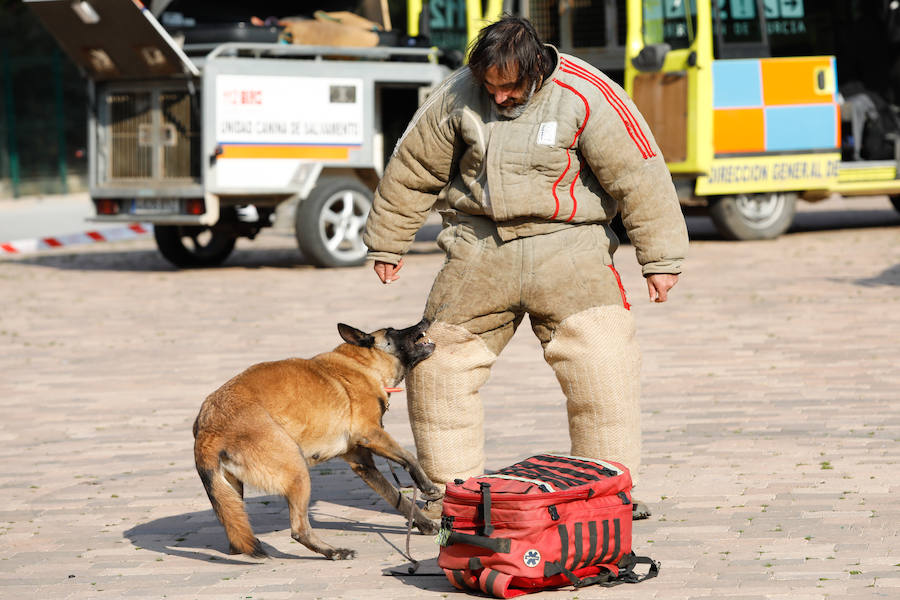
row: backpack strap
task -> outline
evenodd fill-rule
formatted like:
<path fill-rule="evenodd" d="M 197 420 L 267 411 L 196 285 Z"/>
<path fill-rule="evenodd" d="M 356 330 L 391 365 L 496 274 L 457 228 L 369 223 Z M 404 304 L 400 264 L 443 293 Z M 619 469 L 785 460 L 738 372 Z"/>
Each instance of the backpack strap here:
<path fill-rule="evenodd" d="M 600 565 L 605 571 L 594 576 L 581 578 L 571 571 L 565 565 L 558 562 L 549 562 L 545 564 L 544 576 L 548 577 L 562 573 L 575 588 L 596 584 L 605 587 L 610 587 L 625 583 L 638 583 L 657 576 L 660 568 L 659 563 L 648 557 L 639 556 L 629 553 L 622 558 L 617 565 Z M 638 564 L 646 564 L 650 565 L 648 572 L 644 575 L 637 574 L 633 568 Z"/>
<path fill-rule="evenodd" d="M 479 482 L 479 484 L 482 496 L 482 509 L 484 526 L 483 531 L 484 536 L 490 537 L 494 530 L 494 528 L 491 522 L 491 497 L 490 484 L 486 482 Z"/>
<path fill-rule="evenodd" d="M 477 573 L 471 569 L 450 569 L 444 568 L 444 572 L 447 578 L 454 587 L 463 591 L 471 589 L 480 591 L 498 598 L 512 598 L 527 593 L 526 591 L 509 587 L 512 580 L 511 576 L 489 568 L 479 568 Z M 470 566 L 479 566 L 470 563 Z"/>
<path fill-rule="evenodd" d="M 478 578 L 478 584 L 482 592 L 498 598 L 511 598 L 525 594 L 527 590 L 512 588 L 509 587 L 512 580 L 512 576 L 495 570 L 490 568 L 484 567 Z"/>
<path fill-rule="evenodd" d="M 464 591 L 471 589 L 477 590 L 480 589 L 478 579 L 470 569 L 446 569 L 445 567 L 444 572 L 447 578 L 454 587 Z"/>
<path fill-rule="evenodd" d="M 623 557 L 619 562 L 619 574 L 617 578 L 624 583 L 638 583 L 657 576 L 660 568 L 660 563 L 646 556 L 637 556 L 632 552 Z M 645 564 L 649 565 L 648 571 L 644 576 L 639 575 L 634 571 L 634 567 L 639 564 Z"/>
<path fill-rule="evenodd" d="M 494 538 L 452 531 L 448 534 L 445 541 L 442 545 L 447 546 L 455 544 L 467 544 L 484 548 L 493 552 L 504 554 L 510 552 L 511 544 L 511 538 Z"/>

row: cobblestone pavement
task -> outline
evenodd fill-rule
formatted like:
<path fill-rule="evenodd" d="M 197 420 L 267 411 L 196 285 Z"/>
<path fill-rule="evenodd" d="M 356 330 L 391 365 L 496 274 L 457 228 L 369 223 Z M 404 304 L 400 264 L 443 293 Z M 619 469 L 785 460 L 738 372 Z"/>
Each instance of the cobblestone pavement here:
<path fill-rule="evenodd" d="M 251 492 L 247 498 L 253 524 L 272 559 L 232 557 L 193 468 L 191 423 L 204 396 L 252 362 L 325 352 L 339 342 L 334 324 L 341 320 L 366 329 L 417 321 L 441 257 L 431 241 L 418 242 L 396 284 L 381 286 L 370 269 L 320 270 L 304 264 L 290 235 L 276 229 L 247 242 L 219 270 L 175 271 L 158 256 L 150 239 L 0 261 L 0 453 L 3 502 L 0 512 L 0 598 L 256 598 L 462 598 L 441 576 L 390 577 L 381 570 L 404 563 L 405 522 L 337 460 L 314 468 L 311 517 L 324 539 L 358 550 L 357 560 L 330 563 L 290 540 L 284 500 Z M 644 355 L 644 465 L 637 495 L 655 510 L 652 519 L 635 523 L 634 548 L 662 562 L 661 576 L 640 585 L 545 592 L 539 598 L 681 599 L 708 598 L 794 600 L 900 598 L 900 402 L 900 218 L 882 205 L 875 218 L 861 216 L 855 229 L 819 228 L 807 214 L 793 233 L 771 242 L 725 243 L 697 224 L 687 270 L 668 304 L 650 305 L 630 245 L 616 257 L 637 316 Z M 563 397 L 527 325 L 504 351 L 485 389 L 488 468 L 497 468 L 540 450 L 568 450 Z M 403 395 L 395 393 L 385 426 L 404 446 L 413 448 Z M 410 551 L 422 560 L 437 555 L 430 537 L 413 535 Z"/>

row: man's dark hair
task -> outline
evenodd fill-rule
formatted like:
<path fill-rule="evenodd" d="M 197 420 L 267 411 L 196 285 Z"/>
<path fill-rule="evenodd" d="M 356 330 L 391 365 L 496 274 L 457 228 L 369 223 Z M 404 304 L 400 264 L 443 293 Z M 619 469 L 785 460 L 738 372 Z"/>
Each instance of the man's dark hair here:
<path fill-rule="evenodd" d="M 549 69 L 549 60 L 543 44 L 531 23 L 526 19 L 505 14 L 501 19 L 482 29 L 471 47 L 469 55 L 469 67 L 478 82 L 483 84 L 486 71 L 492 67 L 496 67 L 501 71 L 514 70 L 517 66 L 518 84 L 524 83 L 529 87 L 539 81 Z"/>

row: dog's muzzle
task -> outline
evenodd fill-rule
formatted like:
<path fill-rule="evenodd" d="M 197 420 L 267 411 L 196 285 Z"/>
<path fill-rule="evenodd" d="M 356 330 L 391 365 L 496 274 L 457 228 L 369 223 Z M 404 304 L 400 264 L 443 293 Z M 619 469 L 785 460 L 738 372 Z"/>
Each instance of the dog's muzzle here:
<path fill-rule="evenodd" d="M 423 360 L 429 357 L 435 349 L 435 345 L 425 334 L 431 323 L 426 319 L 424 319 L 417 324 L 408 328 L 398 331 L 397 333 L 403 353 L 402 359 L 407 369 L 411 369 Z"/>

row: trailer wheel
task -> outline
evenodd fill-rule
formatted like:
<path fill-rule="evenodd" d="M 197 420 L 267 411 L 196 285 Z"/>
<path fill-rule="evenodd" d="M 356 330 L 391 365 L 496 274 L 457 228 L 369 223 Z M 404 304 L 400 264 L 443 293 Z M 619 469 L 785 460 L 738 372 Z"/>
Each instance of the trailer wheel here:
<path fill-rule="evenodd" d="M 773 239 L 786 232 L 792 223 L 796 208 L 797 195 L 793 193 L 773 192 L 774 193 L 746 194 L 720 197 L 710 202 L 709 213 L 719 233 L 725 238 L 735 240 L 750 240 Z"/>
<path fill-rule="evenodd" d="M 164 257 L 175 266 L 182 268 L 194 268 L 218 266 L 230 255 L 234 248 L 237 239 L 229 233 L 214 230 L 207 227 L 193 226 L 169 226 L 155 225 L 154 230 L 154 236 L 159 250 Z"/>
<path fill-rule="evenodd" d="M 890 197 L 890 200 L 895 209 L 899 212 L 900 212 L 900 195 L 895 195 Z"/>
<path fill-rule="evenodd" d="M 319 267 L 345 267 L 362 265 L 365 261 L 367 249 L 362 240 L 362 234 L 372 203 L 372 193 L 364 184 L 352 177 L 322 178 L 310 195 L 297 206 L 295 220 L 295 232 L 300 250 L 309 261 Z"/>

